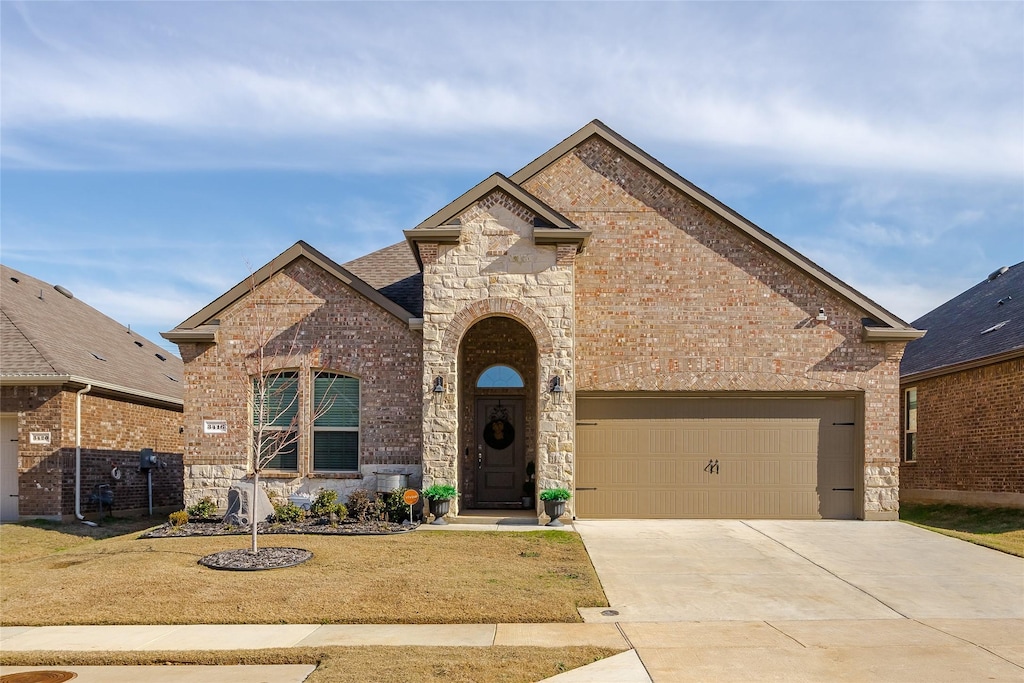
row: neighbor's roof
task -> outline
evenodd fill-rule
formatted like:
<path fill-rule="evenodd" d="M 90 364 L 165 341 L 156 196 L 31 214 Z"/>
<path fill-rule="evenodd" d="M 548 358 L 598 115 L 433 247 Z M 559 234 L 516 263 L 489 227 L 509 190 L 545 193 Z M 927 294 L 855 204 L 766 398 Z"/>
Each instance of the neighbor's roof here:
<path fill-rule="evenodd" d="M 995 271 L 985 280 L 916 320 L 913 325 L 928 328 L 928 336 L 907 345 L 900 369 L 903 378 L 925 374 L 942 374 L 1024 353 L 1024 261 L 1008 268 Z"/>
<path fill-rule="evenodd" d="M 0 383 L 8 385 L 92 384 L 95 388 L 178 406 L 183 404 L 183 365 L 180 359 L 78 299 L 69 296 L 70 292 L 0 264 L 0 311 Z"/>

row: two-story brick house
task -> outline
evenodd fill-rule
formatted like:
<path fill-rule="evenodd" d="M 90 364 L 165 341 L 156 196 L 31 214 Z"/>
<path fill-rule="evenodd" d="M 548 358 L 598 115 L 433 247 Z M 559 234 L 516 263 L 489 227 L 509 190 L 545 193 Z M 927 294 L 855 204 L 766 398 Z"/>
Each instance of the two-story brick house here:
<path fill-rule="evenodd" d="M 186 497 L 224 496 L 225 486 L 246 476 L 251 417 L 246 407 L 245 359 L 252 356 L 253 311 L 272 317 L 283 348 L 300 351 L 280 367 L 298 379 L 297 446 L 268 476 L 279 492 L 366 486 L 375 471 L 405 470 L 415 483 L 452 482 L 461 492 L 455 508 L 518 506 L 531 462 L 540 488 L 563 486 L 576 491 L 568 509 L 579 518 L 654 517 L 896 518 L 898 507 L 899 423 L 899 363 L 906 342 L 922 334 L 699 189 L 596 120 L 511 176 L 492 175 L 405 234 L 405 241 L 341 266 L 301 241 L 165 336 L 179 344 L 185 364 Z M 325 421 L 311 414 L 320 389 L 345 378 L 332 400 L 356 409 Z M 203 420 L 224 420 L 229 433 L 205 434 Z"/>

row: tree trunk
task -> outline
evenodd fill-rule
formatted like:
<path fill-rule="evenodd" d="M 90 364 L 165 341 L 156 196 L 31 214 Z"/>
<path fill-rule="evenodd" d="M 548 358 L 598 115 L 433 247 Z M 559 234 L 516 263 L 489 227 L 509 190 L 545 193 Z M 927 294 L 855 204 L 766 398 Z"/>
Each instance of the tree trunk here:
<path fill-rule="evenodd" d="M 258 492 L 259 470 L 254 470 L 252 498 L 250 504 L 251 542 L 251 551 L 253 555 L 258 554 L 257 531 L 256 507 Z"/>

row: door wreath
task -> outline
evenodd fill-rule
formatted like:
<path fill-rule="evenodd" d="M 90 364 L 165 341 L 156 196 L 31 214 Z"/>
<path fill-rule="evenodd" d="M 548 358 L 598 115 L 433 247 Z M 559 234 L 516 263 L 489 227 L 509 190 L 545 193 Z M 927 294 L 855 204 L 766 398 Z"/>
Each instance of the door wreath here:
<path fill-rule="evenodd" d="M 513 444 L 515 437 L 515 430 L 509 419 L 508 410 L 499 403 L 491 412 L 489 419 L 483 430 L 483 439 L 488 446 L 496 450 L 502 450 Z"/>

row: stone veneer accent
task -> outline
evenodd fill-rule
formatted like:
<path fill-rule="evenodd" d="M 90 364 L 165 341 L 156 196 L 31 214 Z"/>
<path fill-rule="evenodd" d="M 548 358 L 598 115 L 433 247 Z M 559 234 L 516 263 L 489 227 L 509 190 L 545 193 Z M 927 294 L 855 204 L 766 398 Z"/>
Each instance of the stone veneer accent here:
<path fill-rule="evenodd" d="M 409 473 L 413 484 L 420 481 L 421 407 L 421 339 L 418 332 L 306 258 L 299 258 L 220 313 L 216 344 L 179 344 L 185 365 L 185 504 L 190 504 L 209 496 L 222 508 L 226 506 L 228 488 L 248 478 L 251 440 L 247 399 L 250 388 L 245 359 L 255 349 L 256 329 L 261 316 L 277 335 L 269 347 L 273 366 L 299 370 L 303 377 L 316 370 L 328 370 L 360 379 L 360 468 L 357 473 L 311 471 L 310 428 L 305 392 L 300 393 L 300 412 L 307 416 L 299 424 L 298 471 L 263 471 L 261 481 L 269 491 L 283 498 L 295 492 L 314 492 L 322 487 L 339 491 L 344 499 L 354 488 L 376 488 L 373 472 L 382 470 Z M 223 419 L 228 421 L 228 434 L 203 434 L 203 419 Z"/>
<path fill-rule="evenodd" d="M 861 511 L 867 519 L 892 519 L 898 515 L 898 370 L 904 343 L 863 343 L 860 334 L 865 314 L 599 139 L 591 138 L 523 184 L 525 189 L 593 235 L 589 247 L 575 259 L 575 351 L 577 392 L 856 392 L 862 396 L 864 493 Z M 814 320 L 820 306 L 830 317 L 824 325 Z"/>
<path fill-rule="evenodd" d="M 536 392 L 536 453 L 527 453 L 527 460 L 536 457 L 538 488 L 572 487 L 574 420 L 573 384 L 574 288 L 572 253 L 555 245 L 536 245 L 533 241 L 533 214 L 501 190 L 493 191 L 460 215 L 462 229 L 459 245 L 420 243 L 424 273 L 423 387 L 432 387 L 435 376 L 442 376 L 448 391 L 437 397 L 430 391 L 423 399 L 423 454 L 424 484 L 466 481 L 460 476 L 459 453 L 471 444 L 461 443 L 459 431 L 460 404 L 472 400 L 466 388 L 474 378 L 460 376 L 459 351 L 467 330 L 484 318 L 499 316 L 517 321 L 533 336 L 539 357 L 531 391 Z M 548 380 L 555 375 L 561 377 L 566 391 L 559 402 L 546 390 Z M 457 514 L 459 500 L 451 512 Z"/>

